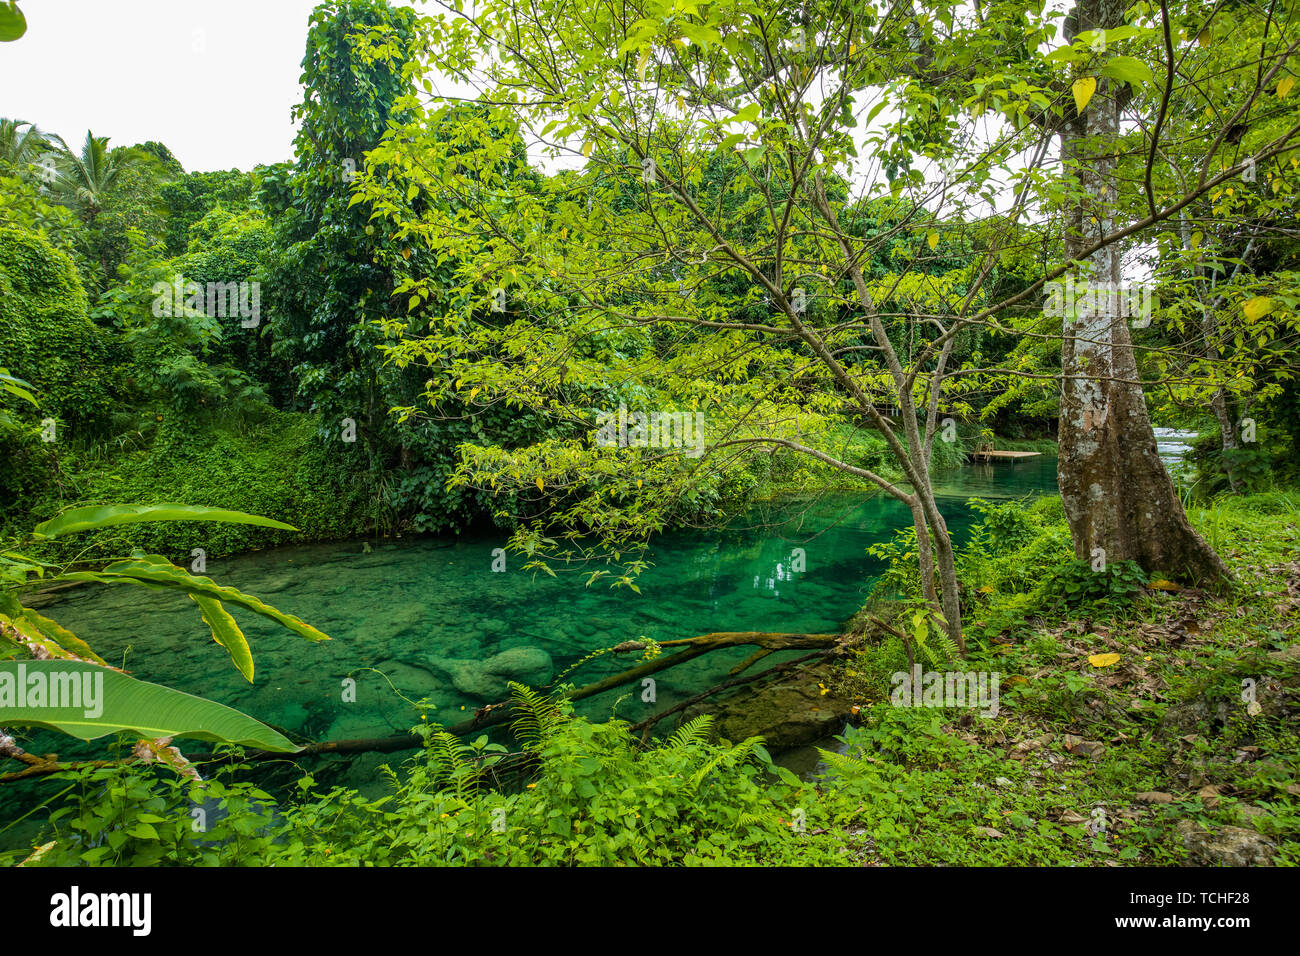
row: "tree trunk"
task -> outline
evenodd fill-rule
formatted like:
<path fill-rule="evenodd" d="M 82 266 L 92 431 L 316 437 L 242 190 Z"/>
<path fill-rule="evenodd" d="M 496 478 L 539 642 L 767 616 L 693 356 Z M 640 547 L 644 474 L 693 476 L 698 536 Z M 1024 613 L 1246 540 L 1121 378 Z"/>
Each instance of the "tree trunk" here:
<path fill-rule="evenodd" d="M 1245 490 L 1236 470 L 1236 454 L 1241 448 L 1236 429 L 1237 416 L 1235 410 L 1235 405 L 1222 387 L 1216 389 L 1211 401 L 1211 405 L 1219 425 L 1221 434 L 1222 466 L 1232 492 L 1238 494 Z"/>
<path fill-rule="evenodd" d="M 1060 410 L 1058 480 L 1077 558 L 1107 561 L 1135 560 L 1148 572 L 1158 571 L 1209 583 L 1231 576 L 1223 561 L 1190 526 L 1158 451 L 1138 376 L 1131 340 L 1117 292 L 1086 297 L 1076 312 L 1066 311 L 1062 350 L 1063 387 Z M 1067 213 L 1065 244 L 1067 258 L 1080 259 L 1084 248 L 1116 229 L 1114 204 L 1121 102 L 1118 88 L 1102 78 L 1085 110 L 1062 129 L 1062 158 L 1065 175 L 1076 179 L 1082 199 L 1073 202 Z M 1124 22 L 1125 3 L 1120 0 L 1085 0 L 1077 6 L 1066 31 L 1071 39 L 1083 30 L 1118 27 Z M 1119 245 L 1113 243 L 1089 256 L 1078 280 L 1115 291 L 1124 283 Z"/>

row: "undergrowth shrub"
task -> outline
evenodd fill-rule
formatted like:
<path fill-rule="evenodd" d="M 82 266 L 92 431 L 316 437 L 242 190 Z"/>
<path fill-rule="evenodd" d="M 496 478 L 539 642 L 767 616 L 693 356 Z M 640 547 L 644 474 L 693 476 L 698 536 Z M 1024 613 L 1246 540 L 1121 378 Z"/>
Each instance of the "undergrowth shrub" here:
<path fill-rule="evenodd" d="M 341 787 L 316 794 L 311 776 L 300 780 L 301 799 L 272 811 L 266 794 L 249 784 L 194 783 L 136 766 L 70 773 L 78 791 L 50 816 L 55 846 L 39 861 L 44 864 L 124 865 L 218 863 L 225 865 L 595 865 L 790 861 L 804 844 L 790 822 L 812 814 L 817 794 L 788 770 L 773 765 L 758 736 L 738 743 L 711 743 L 712 717 L 698 716 L 661 743 L 643 751 L 623 720 L 598 725 L 574 716 L 569 701 L 551 699 L 514 684 L 515 735 L 535 769 L 530 782 L 511 791 L 487 788 L 508 753 L 484 737 L 468 743 L 434 726 L 422 726 L 425 748 L 401 773 L 385 768 L 393 792 L 373 800 Z M 210 797 L 230 807 L 230 822 L 197 837 L 190 826 L 192 805 Z"/>
<path fill-rule="evenodd" d="M 114 555 L 136 549 L 187 560 L 192 548 L 201 547 L 212 557 L 301 541 L 334 540 L 366 533 L 373 504 L 352 464 L 318 439 L 314 417 L 265 408 L 258 418 L 194 423 L 175 415 L 158 425 L 151 441 L 125 447 L 105 460 L 88 460 L 78 469 L 64 499 L 47 498 L 32 505 L 34 520 L 42 520 L 72 504 L 132 502 L 172 502 L 219 507 L 268 516 L 295 526 L 301 533 L 241 525 L 180 522 L 119 527 L 95 540 Z M 52 544 L 79 551 L 87 543 L 79 537 Z"/>

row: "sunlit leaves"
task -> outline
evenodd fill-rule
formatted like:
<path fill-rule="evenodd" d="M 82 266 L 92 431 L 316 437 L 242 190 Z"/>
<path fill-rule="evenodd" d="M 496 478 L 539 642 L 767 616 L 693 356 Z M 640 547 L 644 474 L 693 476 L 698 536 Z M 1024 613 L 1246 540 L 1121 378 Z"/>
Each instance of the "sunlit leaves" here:
<path fill-rule="evenodd" d="M 148 738 L 179 737 L 234 744 L 278 752 L 294 752 L 300 749 L 280 733 L 244 714 L 223 705 L 148 682 L 141 681 L 106 667 L 76 661 L 28 661 L 20 662 L 0 662 L 0 676 L 13 688 L 20 676 L 29 680 L 36 673 L 45 677 L 44 685 L 53 688 L 72 680 L 80 690 L 89 683 L 91 696 L 77 697 L 78 707 L 19 706 L 0 698 L 0 718 L 5 725 L 34 726 L 56 730 L 84 740 L 93 740 L 115 732 L 132 731 Z"/>
<path fill-rule="evenodd" d="M 1154 78 L 1151 68 L 1143 61 L 1131 56 L 1115 56 L 1107 61 L 1100 71 L 1102 75 L 1120 81 L 1136 85 L 1152 82 Z"/>
<path fill-rule="evenodd" d="M 253 525 L 292 531 L 297 530 L 293 526 L 273 519 L 231 510 L 184 504 L 161 503 L 148 505 L 93 505 L 70 509 L 53 518 L 38 524 L 33 531 L 37 536 L 51 538 L 78 532 L 91 531 L 126 524 L 179 521 L 186 520 Z"/>
<path fill-rule="evenodd" d="M 1243 303 L 1242 309 L 1247 322 L 1254 323 L 1270 313 L 1274 307 L 1273 301 L 1268 296 L 1255 296 Z"/>
<path fill-rule="evenodd" d="M 16 40 L 23 36 L 27 28 L 26 20 L 22 12 L 14 0 L 6 0 L 0 3 L 0 42 L 8 42 Z"/>

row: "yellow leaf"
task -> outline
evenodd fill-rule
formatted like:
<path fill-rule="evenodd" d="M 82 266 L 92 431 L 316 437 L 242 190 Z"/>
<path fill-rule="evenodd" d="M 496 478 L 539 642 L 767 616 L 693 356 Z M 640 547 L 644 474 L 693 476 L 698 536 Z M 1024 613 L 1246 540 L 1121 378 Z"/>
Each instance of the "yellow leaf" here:
<path fill-rule="evenodd" d="M 538 477 L 535 482 L 537 487 L 539 491 L 544 491 L 544 482 L 542 478 Z"/>
<path fill-rule="evenodd" d="M 1098 668 L 1108 667 L 1115 664 L 1121 659 L 1121 655 L 1117 653 L 1104 653 L 1089 656 L 1088 660 L 1091 665 Z"/>
<path fill-rule="evenodd" d="M 1248 322 L 1252 323 L 1269 314 L 1273 308 L 1272 300 L 1268 297 L 1258 296 L 1244 302 L 1243 311 Z"/>
<path fill-rule="evenodd" d="M 1203 47 L 1208 47 L 1211 42 L 1211 35 L 1208 29 L 1202 31 L 1197 38 L 1199 45 Z"/>
<path fill-rule="evenodd" d="M 1278 82 L 1276 90 L 1278 98 L 1284 98 L 1289 94 L 1295 83 L 1295 78 L 1292 76 L 1287 76 Z"/>
<path fill-rule="evenodd" d="M 1083 77 L 1072 83 L 1072 91 L 1078 113 L 1082 114 L 1096 90 L 1097 82 L 1094 77 Z"/>
<path fill-rule="evenodd" d="M 936 248 L 939 241 L 939 234 L 935 231 L 930 231 L 927 236 L 927 242 L 929 247 L 932 251 Z"/>
<path fill-rule="evenodd" d="M 638 479 L 637 482 L 637 488 L 641 490 L 643 482 L 642 479 Z"/>
<path fill-rule="evenodd" d="M 1174 582 L 1163 579 L 1158 579 L 1149 583 L 1148 588 L 1174 592 L 1181 590 L 1180 586 Z"/>

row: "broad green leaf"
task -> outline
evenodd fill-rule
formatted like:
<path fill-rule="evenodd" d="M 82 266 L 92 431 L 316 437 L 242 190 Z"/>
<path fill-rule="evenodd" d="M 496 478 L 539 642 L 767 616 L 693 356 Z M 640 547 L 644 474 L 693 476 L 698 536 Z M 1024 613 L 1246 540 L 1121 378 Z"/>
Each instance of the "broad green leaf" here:
<path fill-rule="evenodd" d="M 41 727 L 62 732 L 86 741 L 127 730 L 151 739 L 162 737 L 184 737 L 283 752 L 295 752 L 301 749 L 270 727 L 225 705 L 131 677 L 108 668 L 77 661 L 0 661 L 0 726 L 17 725 Z"/>
<path fill-rule="evenodd" d="M 10 375 L 6 369 L 0 367 L 0 390 L 25 400 L 39 408 L 39 403 L 30 390 L 31 386 L 25 381 Z"/>
<path fill-rule="evenodd" d="M 1246 301 L 1243 305 L 1243 311 L 1248 322 L 1252 323 L 1269 314 L 1273 309 L 1273 302 L 1269 297 L 1258 296 Z"/>
<path fill-rule="evenodd" d="M 1065 46 L 1052 51 L 1048 53 L 1044 56 L 1044 60 L 1048 62 L 1058 62 L 1067 63 L 1083 59 L 1086 55 L 1086 51 L 1080 47 L 1070 46 Z"/>
<path fill-rule="evenodd" d="M 73 652 L 66 649 L 54 638 L 40 629 L 36 622 L 29 615 L 29 610 L 21 605 L 13 593 L 6 591 L 0 591 L 0 623 L 5 623 L 17 631 L 23 643 L 37 647 L 50 657 L 60 659 L 70 659 L 76 656 Z"/>
<path fill-rule="evenodd" d="M 76 532 L 91 530 L 117 525 L 148 522 L 192 520 L 254 525 L 292 531 L 298 531 L 295 527 L 269 518 L 224 509 L 173 503 L 162 503 L 147 505 L 97 505 L 74 508 L 36 526 L 33 533 L 49 538 Z"/>
<path fill-rule="evenodd" d="M 24 607 L 23 618 L 33 624 L 44 635 L 78 656 L 105 666 L 107 662 L 94 652 L 87 643 L 79 638 L 69 630 L 56 622 L 39 614 L 33 610 Z"/>
<path fill-rule="evenodd" d="M 7 42 L 16 40 L 23 36 L 27 27 L 25 18 L 15 2 L 0 2 L 0 42 Z"/>
<path fill-rule="evenodd" d="M 1136 58 L 1128 56 L 1115 56 L 1101 69 L 1102 75 L 1137 86 L 1154 81 L 1154 76 L 1147 64 Z"/>
<path fill-rule="evenodd" d="M 0 624 L 5 624 L 16 630 L 19 643 L 39 648 L 50 657 L 58 659 L 70 659 L 72 654 L 58 646 L 58 644 L 45 636 L 29 621 L 22 616 L 0 613 Z M 6 634 L 0 629 L 0 646 L 13 645 L 13 634 Z"/>
<path fill-rule="evenodd" d="M 240 673 L 252 684 L 254 677 L 254 663 L 247 640 L 235 620 L 218 600 L 191 594 L 190 598 L 200 607 L 202 619 L 210 626 L 215 642 L 226 648 Z"/>
<path fill-rule="evenodd" d="M 294 616 L 285 613 L 231 587 L 218 585 L 209 578 L 191 575 L 159 556 L 150 555 L 112 563 L 99 572 L 68 572 L 52 580 L 94 581 L 107 584 L 130 583 L 156 588 L 175 590 L 240 606 L 277 622 L 308 640 L 317 641 L 329 640 L 328 636 Z"/>

